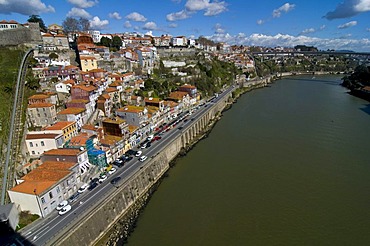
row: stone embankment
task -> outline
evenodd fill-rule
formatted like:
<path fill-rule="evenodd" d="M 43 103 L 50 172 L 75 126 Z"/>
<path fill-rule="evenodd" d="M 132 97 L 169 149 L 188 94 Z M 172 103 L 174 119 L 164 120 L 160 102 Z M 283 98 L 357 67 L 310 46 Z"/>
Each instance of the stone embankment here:
<path fill-rule="evenodd" d="M 182 134 L 171 142 L 159 153 L 147 160 L 144 164 L 130 179 L 116 187 L 109 196 L 102 201 L 97 201 L 96 204 L 87 211 L 85 216 L 81 218 L 78 224 L 74 223 L 67 226 L 47 244 L 52 245 L 90 245 L 94 244 L 99 245 L 113 245 L 119 240 L 125 240 L 135 224 L 136 219 L 141 210 L 145 205 L 166 172 L 170 167 L 170 163 L 176 159 L 179 155 L 183 154 L 209 130 L 219 117 L 221 112 L 228 106 L 231 100 L 231 93 L 229 93 L 216 102 L 207 106 L 208 111 L 192 122 L 192 124 L 182 129 Z"/>

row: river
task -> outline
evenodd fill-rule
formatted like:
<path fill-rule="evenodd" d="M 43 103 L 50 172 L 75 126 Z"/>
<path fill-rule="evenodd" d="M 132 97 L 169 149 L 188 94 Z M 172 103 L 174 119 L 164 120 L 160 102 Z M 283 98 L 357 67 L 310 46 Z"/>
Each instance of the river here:
<path fill-rule="evenodd" d="M 370 104 L 364 100 L 348 95 L 346 89 L 340 86 L 340 76 L 308 76 L 290 77 L 274 82 L 271 87 L 255 90 L 243 95 L 231 109 L 225 112 L 208 137 L 200 142 L 183 158 L 179 159 L 162 183 L 139 218 L 136 229 L 128 239 L 128 245 L 185 245 L 370 245 L 370 154 L 369 150 L 370 130 Z"/>

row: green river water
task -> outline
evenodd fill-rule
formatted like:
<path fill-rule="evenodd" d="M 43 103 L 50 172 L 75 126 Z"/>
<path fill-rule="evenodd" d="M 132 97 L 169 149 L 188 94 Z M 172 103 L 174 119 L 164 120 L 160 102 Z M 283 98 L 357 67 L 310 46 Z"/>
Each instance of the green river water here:
<path fill-rule="evenodd" d="M 177 245 L 370 245 L 370 103 L 347 94 L 347 90 L 340 86 L 340 76 L 301 76 L 286 78 L 275 82 L 271 86 L 244 94 L 231 109 L 225 112 L 208 137 L 200 142 L 183 158 L 179 159 L 162 183 L 139 218 L 136 228 L 128 240 L 128 245 Z"/>

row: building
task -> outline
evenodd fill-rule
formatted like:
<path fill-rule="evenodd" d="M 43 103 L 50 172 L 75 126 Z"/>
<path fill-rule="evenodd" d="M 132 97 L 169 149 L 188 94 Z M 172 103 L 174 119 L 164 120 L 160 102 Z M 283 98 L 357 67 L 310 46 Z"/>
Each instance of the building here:
<path fill-rule="evenodd" d="M 8 21 L 4 20 L 3 20 L 1 21 L 0 22 L 0 31 L 4 30 L 15 29 L 19 27 L 20 25 L 19 23 L 13 20 Z"/>
<path fill-rule="evenodd" d="M 125 120 L 121 119 L 117 117 L 118 118 L 113 119 L 107 118 L 102 121 L 102 125 L 105 133 L 109 135 L 116 136 L 124 138 L 128 137 L 129 133 L 128 129 L 128 125 Z"/>
<path fill-rule="evenodd" d="M 56 122 L 57 120 L 56 108 L 54 104 L 50 103 L 34 103 L 27 106 L 27 118 L 28 126 L 31 127 L 31 126 L 36 127 L 42 127 L 50 125 Z"/>
<path fill-rule="evenodd" d="M 133 125 L 139 127 L 145 126 L 148 122 L 148 116 L 147 114 L 148 112 L 146 108 L 141 106 L 136 106 L 128 105 L 124 107 L 116 110 L 116 115 L 125 120 L 129 125 Z"/>
<path fill-rule="evenodd" d="M 71 139 L 72 137 L 77 135 L 78 133 L 77 129 L 77 125 L 75 121 L 61 121 L 57 122 L 53 125 L 45 128 L 43 132 L 48 133 L 53 133 L 62 134 L 65 142 Z"/>
<path fill-rule="evenodd" d="M 83 71 L 87 71 L 99 68 L 97 66 L 97 61 L 95 57 L 93 56 L 88 56 L 82 55 L 81 57 L 80 55 L 80 60 L 81 70 Z"/>
<path fill-rule="evenodd" d="M 78 170 L 78 165 L 76 162 L 58 161 L 44 161 L 43 164 L 24 176 L 19 180 L 17 180 L 17 185 L 8 191 L 9 196 L 11 201 L 20 207 L 21 211 L 30 211 L 31 214 L 37 214 L 42 217 L 44 217 L 53 211 L 54 211 L 58 204 L 72 195 L 82 185 L 80 176 Z"/>
<path fill-rule="evenodd" d="M 69 162 L 78 163 L 78 175 L 81 175 L 86 174 L 87 170 L 89 170 L 90 166 L 89 160 L 88 159 L 87 150 L 83 148 L 79 149 L 67 148 L 61 148 L 57 149 L 54 149 L 46 151 L 44 153 L 40 160 L 43 162 L 49 161 L 64 162 Z"/>
<path fill-rule="evenodd" d="M 82 125 L 86 124 L 88 119 L 86 109 L 84 108 L 68 108 L 61 111 L 57 114 L 57 118 L 61 121 L 72 121 L 76 122 L 77 129 L 80 130 L 82 126 Z"/>
<path fill-rule="evenodd" d="M 17 204 L 11 203 L 3 205 L 0 206 L 0 230 L 2 235 L 7 234 L 12 231 L 15 231 L 18 225 L 19 221 L 19 212 L 16 205 Z"/>
<path fill-rule="evenodd" d="M 62 134 L 58 133 L 50 133 L 28 132 L 30 133 L 26 135 L 26 140 L 25 140 L 28 152 L 31 158 L 36 158 L 40 156 L 46 151 L 62 147 L 64 143 L 64 139 Z"/>

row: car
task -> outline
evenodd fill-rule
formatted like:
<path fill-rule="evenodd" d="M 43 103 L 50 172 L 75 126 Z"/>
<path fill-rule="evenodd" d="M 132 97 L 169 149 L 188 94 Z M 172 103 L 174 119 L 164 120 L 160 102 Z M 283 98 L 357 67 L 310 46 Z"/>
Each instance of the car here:
<path fill-rule="evenodd" d="M 99 180 L 100 179 L 96 177 L 96 178 L 91 179 L 90 181 L 90 185 L 94 183 L 97 183 Z"/>
<path fill-rule="evenodd" d="M 89 192 L 90 191 L 97 187 L 98 184 L 95 182 L 91 184 L 90 185 L 88 188 Z"/>
<path fill-rule="evenodd" d="M 144 162 L 147 158 L 148 157 L 144 155 L 140 157 L 139 160 L 140 162 Z"/>
<path fill-rule="evenodd" d="M 69 203 L 71 203 L 75 201 L 76 201 L 80 194 L 80 193 L 77 192 L 74 194 L 68 199 Z"/>
<path fill-rule="evenodd" d="M 118 177 L 113 178 L 110 183 L 113 184 L 113 185 L 118 183 L 121 179 L 122 178 L 118 176 Z"/>
<path fill-rule="evenodd" d="M 137 157 L 141 156 L 142 152 L 143 151 L 136 151 L 138 152 L 134 155 Z"/>
<path fill-rule="evenodd" d="M 133 159 L 133 157 L 131 156 L 126 156 L 126 160 L 125 161 L 127 162 Z"/>
<path fill-rule="evenodd" d="M 152 141 L 152 142 L 160 140 L 162 137 L 160 136 L 155 136 Z"/>
<path fill-rule="evenodd" d="M 114 163 L 116 167 L 120 168 L 124 166 L 124 161 L 119 162 L 115 163 Z"/>
<path fill-rule="evenodd" d="M 117 170 L 117 169 L 113 167 L 107 172 L 110 174 L 112 174 L 116 172 Z"/>
<path fill-rule="evenodd" d="M 135 155 L 137 151 L 130 149 L 125 153 L 128 155 Z"/>
<path fill-rule="evenodd" d="M 58 204 L 56 208 L 57 211 L 58 209 L 58 211 L 62 209 L 66 206 L 68 205 L 68 201 L 66 200 L 64 200 Z"/>
<path fill-rule="evenodd" d="M 149 141 L 151 141 L 154 137 L 154 135 L 152 134 L 148 136 L 147 139 Z"/>
<path fill-rule="evenodd" d="M 78 189 L 78 193 L 82 193 L 86 191 L 88 187 L 88 184 L 86 183 L 84 184 Z"/>
<path fill-rule="evenodd" d="M 177 128 L 179 129 L 177 130 L 182 130 L 184 128 L 181 126 Z"/>
<path fill-rule="evenodd" d="M 146 144 L 146 148 L 152 147 L 151 146 L 151 142 L 149 142 Z"/>
<path fill-rule="evenodd" d="M 58 211 L 59 215 L 63 215 L 69 211 L 70 211 L 72 207 L 70 206 L 72 205 L 68 205 L 64 206 L 59 212 Z"/>
<path fill-rule="evenodd" d="M 140 147 L 141 149 L 145 149 L 147 146 L 148 142 L 143 142 Z"/>
<path fill-rule="evenodd" d="M 124 160 L 120 159 L 118 159 L 114 161 L 113 164 L 117 166 L 123 166 L 124 162 Z"/>
<path fill-rule="evenodd" d="M 104 182 L 107 178 L 107 175 L 103 174 L 104 175 L 100 175 L 98 182 L 100 183 Z"/>

